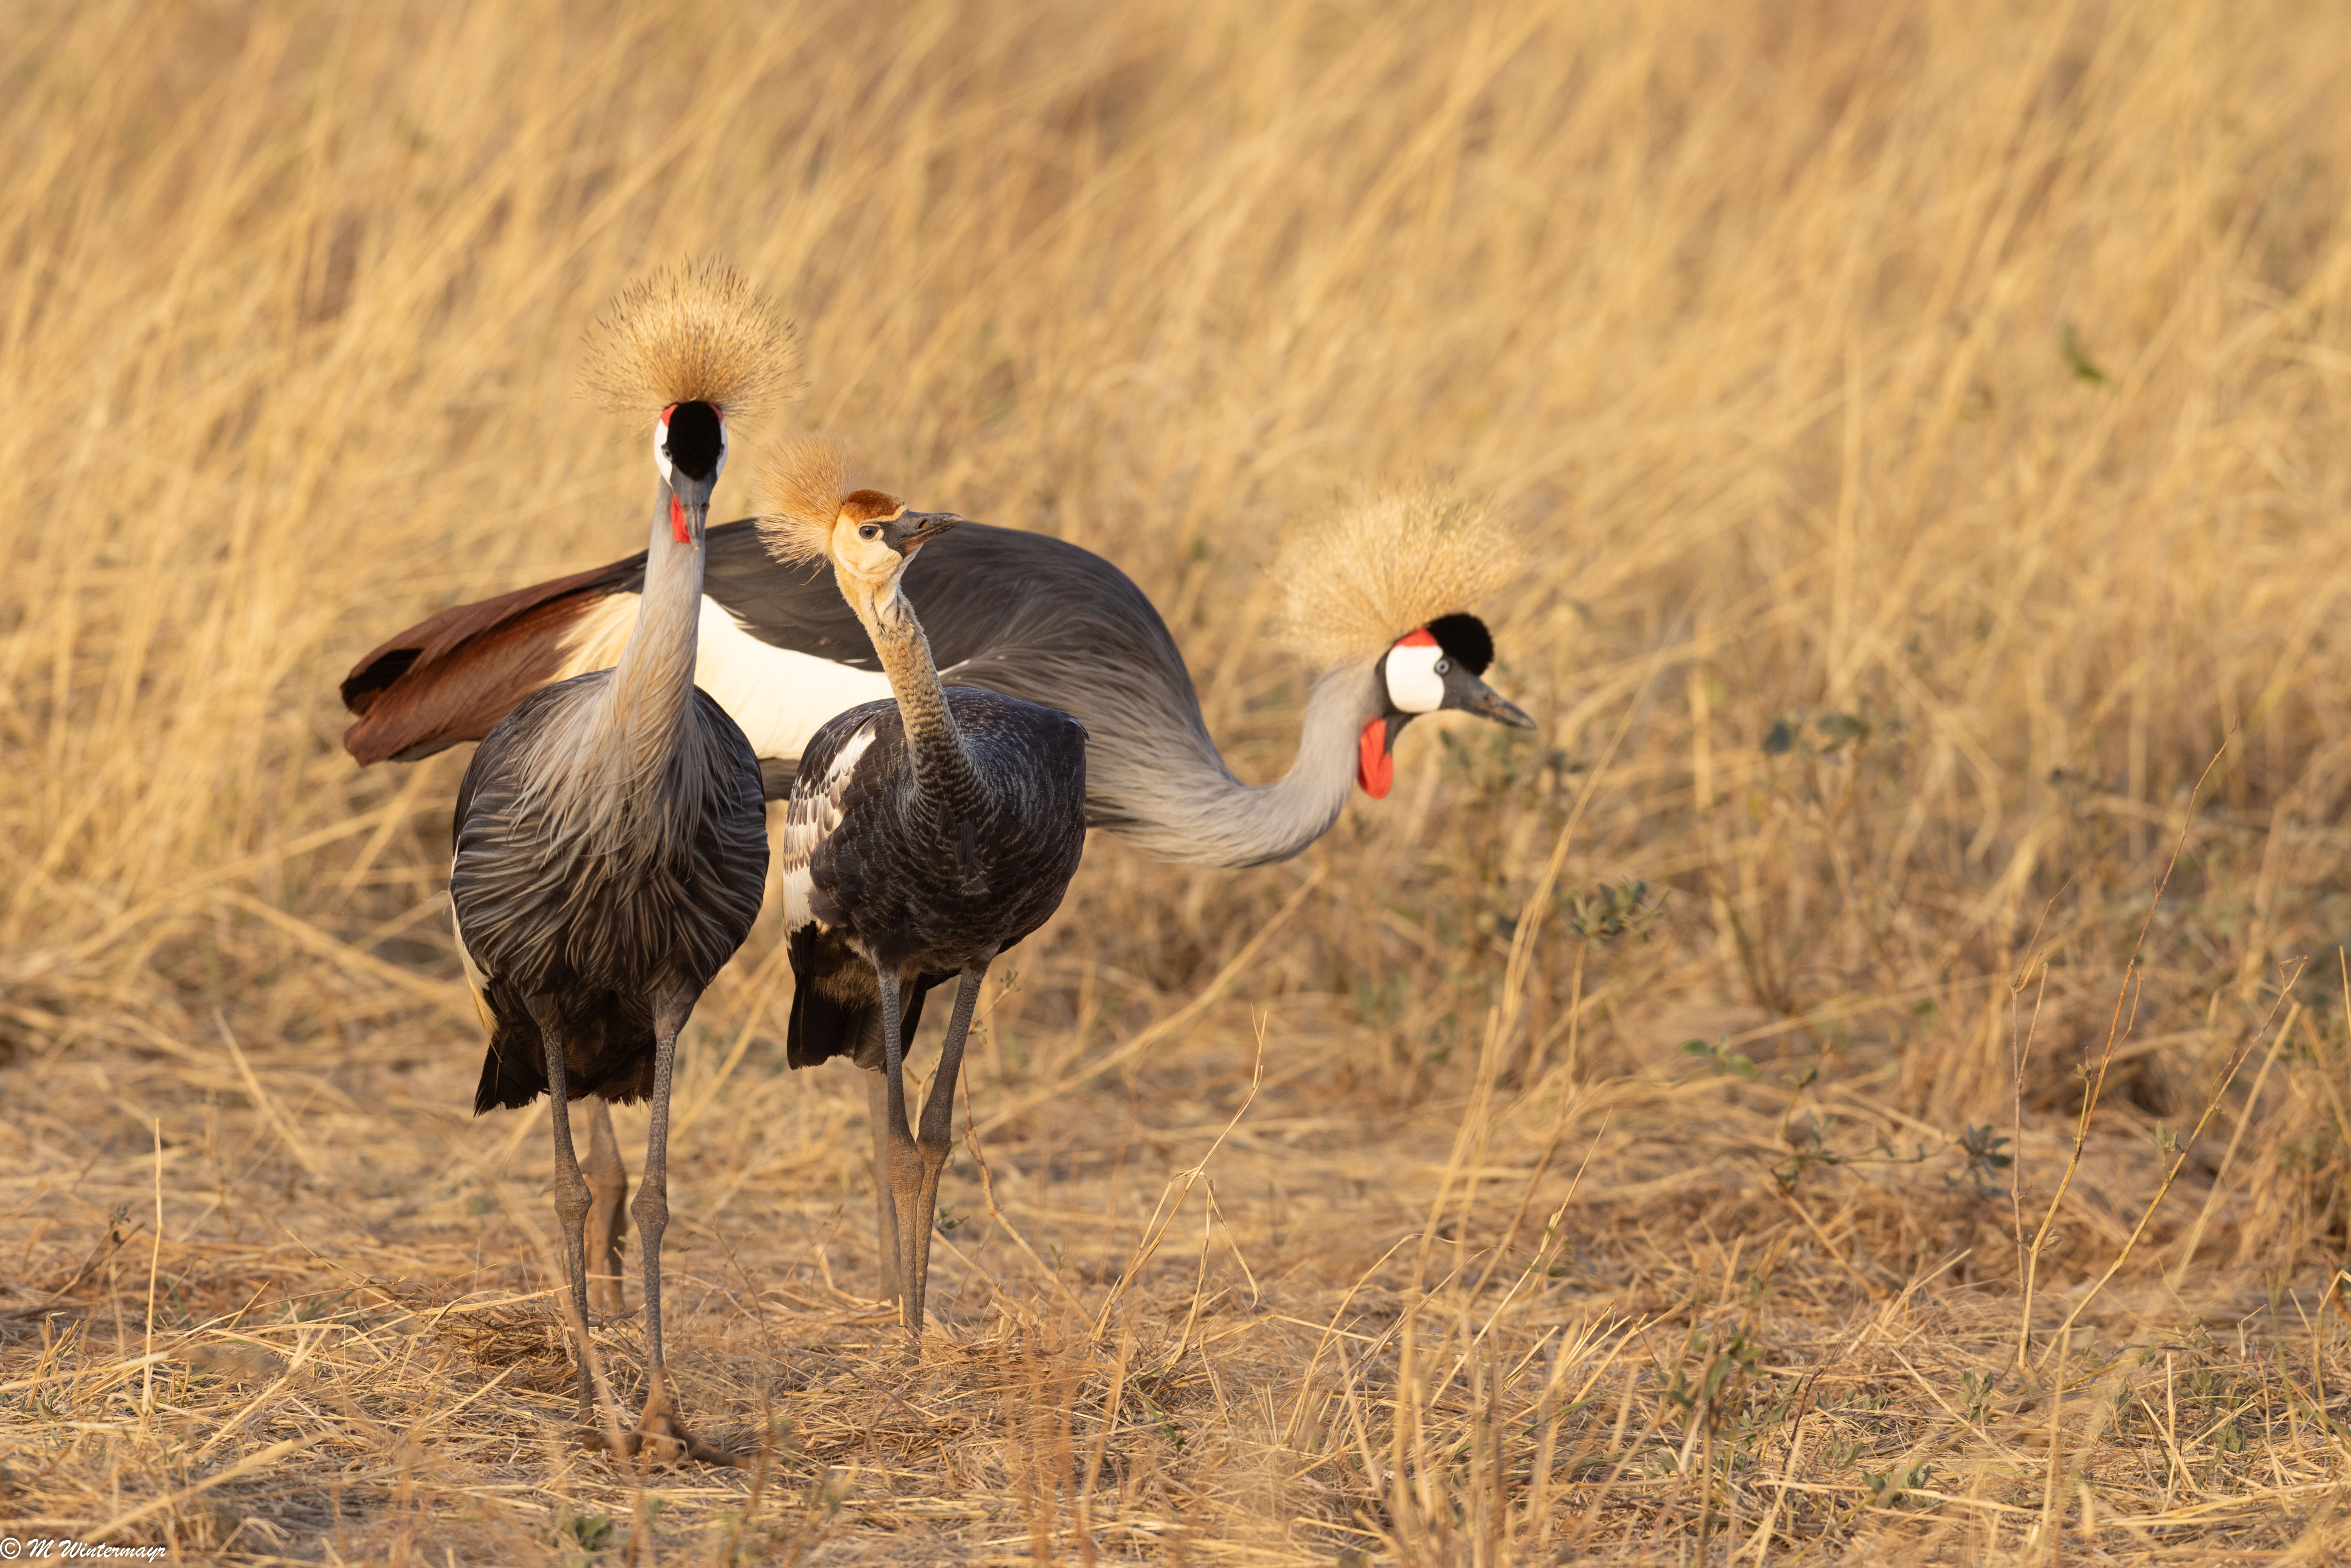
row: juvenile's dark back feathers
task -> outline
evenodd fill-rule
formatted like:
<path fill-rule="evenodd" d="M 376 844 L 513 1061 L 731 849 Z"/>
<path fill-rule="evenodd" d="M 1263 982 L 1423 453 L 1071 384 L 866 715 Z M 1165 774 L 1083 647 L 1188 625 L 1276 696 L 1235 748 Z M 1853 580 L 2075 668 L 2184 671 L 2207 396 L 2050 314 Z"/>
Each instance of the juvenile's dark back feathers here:
<path fill-rule="evenodd" d="M 835 717 L 818 732 L 804 754 L 784 832 L 787 888 L 801 878 L 807 914 L 795 909 L 789 937 L 796 986 L 788 1039 L 788 1061 L 799 1068 L 845 1054 L 870 1067 L 881 1061 L 880 998 L 871 958 L 904 973 L 903 1039 L 911 1041 L 926 990 L 955 977 L 967 954 L 991 946 L 1000 953 L 1034 932 L 1056 909 L 1083 851 L 1087 729 L 1067 713 L 973 687 L 948 686 L 947 706 L 991 796 L 973 810 L 946 814 L 914 788 L 910 748 L 894 701 L 864 704 Z M 867 730 L 871 735 L 845 770 L 837 764 Z"/>

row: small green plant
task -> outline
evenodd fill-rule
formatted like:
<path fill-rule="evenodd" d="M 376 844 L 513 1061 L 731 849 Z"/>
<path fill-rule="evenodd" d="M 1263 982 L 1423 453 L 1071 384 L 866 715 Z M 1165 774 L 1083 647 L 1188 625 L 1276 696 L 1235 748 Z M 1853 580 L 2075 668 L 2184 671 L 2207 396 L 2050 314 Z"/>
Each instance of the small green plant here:
<path fill-rule="evenodd" d="M 1896 1509 L 1928 1500 L 1910 1498 L 1908 1494 L 1926 1487 L 1931 1476 L 1932 1465 L 1923 1461 L 1907 1469 L 1880 1473 L 1864 1471 L 1863 1478 L 1868 1495 L 1865 1507 L 1883 1509 Z"/>
<path fill-rule="evenodd" d="M 573 1568 L 585 1563 L 611 1542 L 615 1526 L 611 1518 L 601 1514 L 559 1514 L 555 1531 L 555 1542 L 563 1562 Z"/>
<path fill-rule="evenodd" d="M 1857 747 L 1867 741 L 1873 732 L 1873 726 L 1865 719 L 1841 712 L 1823 715 L 1815 721 L 1816 727 L 1826 739 L 1821 749 L 1824 752 L 1834 752 L 1849 744 Z"/>
<path fill-rule="evenodd" d="M 1993 1176 L 2013 1165 L 2013 1155 L 1999 1152 L 2011 1142 L 2007 1136 L 1995 1134 L 1990 1124 L 1980 1127 L 1970 1124 L 1957 1144 L 1966 1160 L 1965 1176 L 1972 1181 L 1979 1195 L 1987 1197 L 1996 1195 Z"/>
<path fill-rule="evenodd" d="M 1967 1420 L 1980 1427 L 1983 1423 L 1987 1410 L 1995 1392 L 1998 1379 L 1996 1374 L 1979 1374 L 1964 1369 L 1959 1375 L 1963 1397 L 1962 1405 Z"/>
<path fill-rule="evenodd" d="M 1664 1401 L 1683 1410 L 1686 1437 L 1694 1423 L 1710 1440 L 1728 1432 L 1729 1441 L 1721 1446 L 1718 1464 L 1726 1475 L 1737 1468 L 1741 1453 L 1752 1446 L 1758 1434 L 1778 1420 L 1776 1412 L 1759 1418 L 1745 1390 L 1763 1350 L 1741 1326 L 1716 1344 L 1703 1329 L 1692 1327 L 1677 1363 L 1668 1368 L 1661 1360 L 1653 1372 Z M 1677 1470 L 1679 1463 L 1669 1458 L 1668 1466 Z"/>
<path fill-rule="evenodd" d="M 2069 321 L 2063 328 L 2060 345 L 2063 357 L 2076 378 L 2093 385 L 2106 386 L 2111 384 L 2111 377 L 2089 358 L 2079 343 L 2075 326 Z"/>
<path fill-rule="evenodd" d="M 1353 988 L 1353 998 L 1360 1020 L 1368 1027 L 1380 1028 L 1392 1026 L 1405 1015 L 1411 998 L 1406 976 L 1399 973 L 1382 977 L 1375 982 L 1359 979 Z"/>
<path fill-rule="evenodd" d="M 1922 1164 L 1929 1155 L 1923 1143 L 1915 1146 L 1912 1155 L 1901 1155 L 1888 1143 L 1881 1143 L 1872 1152 L 1846 1153 L 1831 1148 L 1827 1140 L 1838 1119 L 1833 1114 L 1823 1119 L 1807 1113 L 1800 1124 L 1793 1116 L 1792 1104 L 1790 1115 L 1783 1121 L 1780 1137 L 1792 1152 L 1788 1166 L 1771 1172 L 1786 1191 L 1795 1193 L 1804 1176 L 1813 1168 L 1852 1166 Z"/>
<path fill-rule="evenodd" d="M 1776 716 L 1760 744 L 1766 756 L 1779 757 L 1799 752 L 1805 758 L 1839 758 L 1849 749 L 1856 754 L 1874 737 L 1881 734 L 1899 734 L 1904 727 L 1897 720 L 1842 712 L 1823 713 L 1811 720 L 1809 734 L 1802 713 L 1793 716 Z"/>
<path fill-rule="evenodd" d="M 1599 946 L 1630 934 L 1646 939 L 1663 913 L 1667 894 L 1663 889 L 1654 894 L 1646 881 L 1629 881 L 1615 884 L 1604 884 L 1590 890 L 1578 890 L 1569 894 L 1564 923 L 1570 932 L 1586 941 Z"/>
<path fill-rule="evenodd" d="M 1712 1044 L 1698 1039 L 1687 1040 L 1679 1048 L 1680 1053 L 1705 1060 L 1716 1076 L 1735 1076 L 1753 1081 L 1758 1075 L 1758 1068 L 1750 1057 L 1729 1050 L 1727 1035 Z"/>
<path fill-rule="evenodd" d="M 1815 1166 L 1833 1167 L 1844 1164 L 1844 1157 L 1828 1146 L 1827 1134 L 1835 1123 L 1834 1115 L 1824 1120 L 1807 1113 L 1800 1125 L 1792 1115 L 1783 1124 L 1780 1136 L 1792 1155 L 1786 1168 L 1775 1168 L 1771 1173 L 1784 1189 L 1793 1194 L 1807 1172 Z"/>
<path fill-rule="evenodd" d="M 964 1217 L 958 1216 L 952 1206 L 939 1205 L 935 1223 L 937 1233 L 943 1236 L 950 1236 L 966 1222 Z"/>

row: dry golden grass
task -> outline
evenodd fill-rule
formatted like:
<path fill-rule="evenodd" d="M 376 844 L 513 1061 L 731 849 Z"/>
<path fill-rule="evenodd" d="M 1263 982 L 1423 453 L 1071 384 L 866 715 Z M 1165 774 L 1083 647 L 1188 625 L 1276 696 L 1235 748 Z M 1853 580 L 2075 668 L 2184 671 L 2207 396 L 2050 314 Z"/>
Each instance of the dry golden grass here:
<path fill-rule="evenodd" d="M 0 31 L 0 468 L 15 480 L 0 595 L 0 1531 L 161 1545 L 181 1562 L 1912 1563 L 2321 1562 L 2345 1550 L 2351 1338 L 2329 1289 L 2351 1229 L 2351 1049 L 2337 946 L 2351 929 L 2351 528 L 2350 12 L 2286 0 L 2197 4 L 1092 5 L 727 7 L 20 4 Z M 545 1112 L 466 1116 L 480 1042 L 445 936 L 446 809 L 463 758 L 356 771 L 332 687 L 353 655 L 431 609 L 623 554 L 643 538 L 643 432 L 573 395 L 582 332 L 626 277 L 688 255 L 726 256 L 798 318 L 811 392 L 794 416 L 852 437 L 877 482 L 923 506 L 1061 533 L 1120 560 L 1167 612 L 1236 765 L 1261 779 L 1286 764 L 1302 674 L 1279 646 L 1278 538 L 1371 478 L 1434 479 L 1489 506 L 1533 560 L 1494 606 L 1504 688 L 1542 721 L 1531 739 L 1446 719 L 1412 728 L 1396 784 L 1294 863 L 1238 875 L 1164 868 L 1098 837 L 1062 915 L 990 984 L 968 1081 L 980 1145 L 955 1162 L 925 1359 L 908 1365 L 873 1307 L 861 1095 L 849 1072 L 781 1070 L 782 956 L 767 925 L 704 1004 L 685 1051 L 670 1259 L 687 1415 L 761 1455 L 752 1470 L 632 1474 L 560 1446 L 565 1356 L 550 1312 Z M 598 1328 L 614 1391 L 634 1397 L 639 1325 Z M 1622 932 L 1628 878 L 1668 895 Z"/>

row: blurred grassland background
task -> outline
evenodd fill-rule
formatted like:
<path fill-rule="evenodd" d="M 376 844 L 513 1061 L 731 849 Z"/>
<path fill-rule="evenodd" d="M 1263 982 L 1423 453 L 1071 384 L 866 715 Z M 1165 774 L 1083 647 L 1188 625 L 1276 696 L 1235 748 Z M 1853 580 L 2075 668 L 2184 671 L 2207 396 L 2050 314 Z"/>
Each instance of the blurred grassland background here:
<path fill-rule="evenodd" d="M 173 5 L 16 3 L 0 37 L 0 1527 L 168 1545 L 186 1562 L 2168 1562 L 2341 1551 L 2351 1344 L 2331 1286 L 2350 1230 L 2349 791 L 2351 12 L 2309 3 L 1267 5 Z M 873 1305 L 862 1097 L 850 1073 L 782 1071 L 785 973 L 772 913 L 700 1010 L 686 1049 L 670 1248 L 688 1416 L 759 1457 L 750 1470 L 634 1476 L 561 1447 L 566 1357 L 550 1324 L 545 1112 L 468 1118 L 480 1044 L 446 933 L 447 810 L 464 756 L 358 771 L 333 687 L 356 655 L 432 610 L 624 555 L 644 538 L 645 433 L 575 395 L 582 329 L 628 277 L 699 253 L 742 267 L 799 321 L 810 391 L 743 449 L 812 426 L 850 437 L 863 477 L 924 505 L 1059 535 L 1118 561 L 1167 614 L 1228 758 L 1252 780 L 1287 767 L 1307 674 L 1278 645 L 1274 545 L 1380 478 L 1434 478 L 1506 519 L 1534 564 L 1488 614 L 1535 737 L 1425 719 L 1401 743 L 1396 786 L 1293 863 L 1238 874 L 1156 866 L 1098 834 L 1061 915 L 991 982 L 968 1079 L 994 1193 L 957 1150 L 927 1359 L 910 1370 Z M 624 1399 L 642 1364 L 633 1318 L 598 1330 Z M 739 457 L 714 516 L 755 506 Z"/>

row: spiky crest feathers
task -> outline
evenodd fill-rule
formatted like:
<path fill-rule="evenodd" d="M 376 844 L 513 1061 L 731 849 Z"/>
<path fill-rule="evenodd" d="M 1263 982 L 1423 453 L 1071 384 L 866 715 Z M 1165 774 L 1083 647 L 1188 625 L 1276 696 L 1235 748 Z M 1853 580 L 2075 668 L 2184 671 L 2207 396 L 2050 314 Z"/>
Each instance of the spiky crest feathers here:
<path fill-rule="evenodd" d="M 721 407 L 731 423 L 756 416 L 799 393 L 798 350 L 792 329 L 740 274 L 717 262 L 691 261 L 672 266 L 625 287 L 593 329 L 580 374 L 584 389 L 614 412 L 653 414 L 679 402 L 706 402 Z"/>
<path fill-rule="evenodd" d="M 1281 552 L 1277 570 L 1290 587 L 1283 628 L 1290 644 L 1321 669 L 1377 658 L 1398 638 L 1450 614 L 1463 612 L 1503 586 L 1517 570 L 1523 553 L 1516 542 L 1479 509 L 1433 492 L 1416 490 L 1380 495 L 1360 504 L 1335 522 L 1294 535 Z"/>
<path fill-rule="evenodd" d="M 890 519 L 905 510 L 899 498 L 872 488 L 849 489 L 843 452 L 838 442 L 820 437 L 800 437 L 773 451 L 761 466 L 760 487 L 766 502 L 757 524 L 771 555 L 787 565 L 828 559 L 833 526 L 845 515 L 852 522 Z"/>

